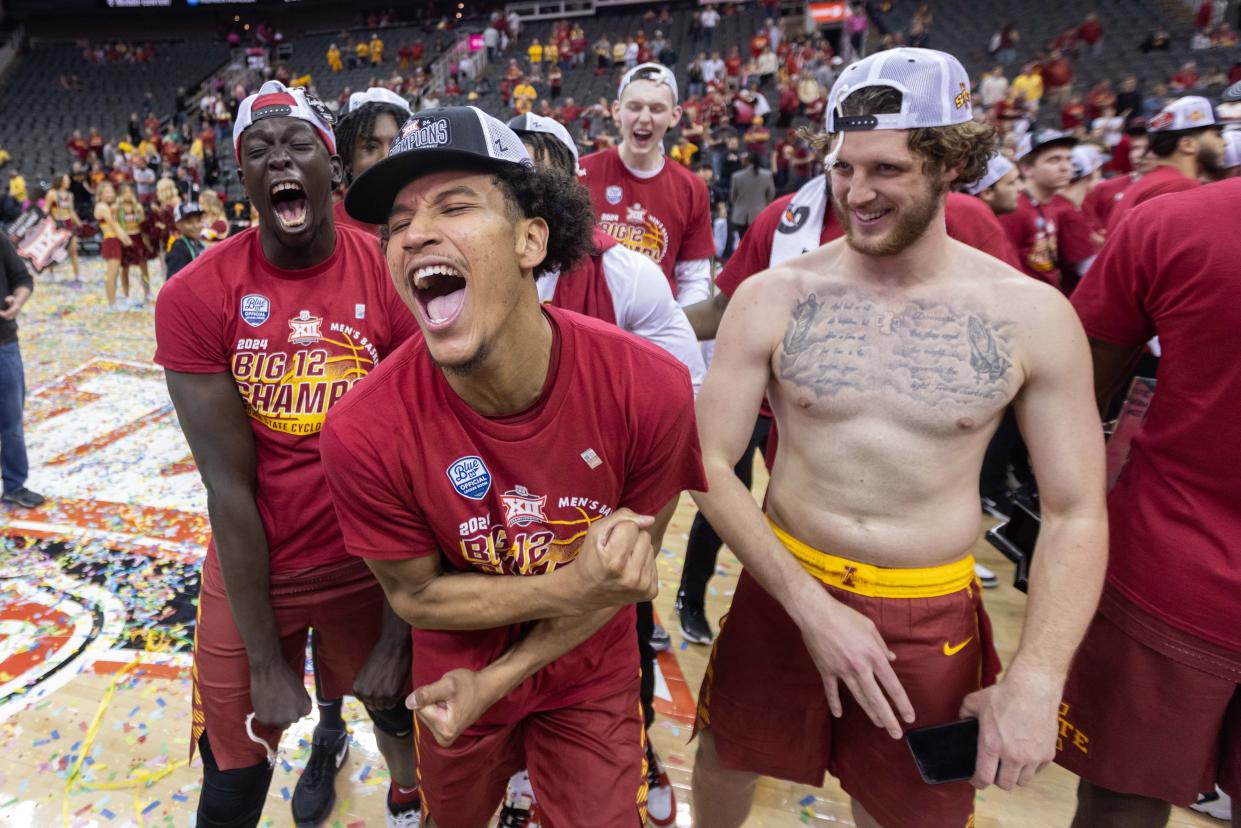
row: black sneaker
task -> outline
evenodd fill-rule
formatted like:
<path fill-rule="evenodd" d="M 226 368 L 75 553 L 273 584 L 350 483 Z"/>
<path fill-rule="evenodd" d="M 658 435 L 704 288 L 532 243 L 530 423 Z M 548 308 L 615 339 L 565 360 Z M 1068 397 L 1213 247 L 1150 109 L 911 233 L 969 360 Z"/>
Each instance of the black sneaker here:
<path fill-rule="evenodd" d="M 706 617 L 704 608 L 702 604 L 692 603 L 681 601 L 679 608 L 680 629 L 684 640 L 695 644 L 710 645 L 713 640 L 713 633 Z"/>
<path fill-rule="evenodd" d="M 326 820 L 331 813 L 336 801 L 335 776 L 343 765 L 349 751 L 349 736 L 347 730 L 325 730 L 316 728 L 313 734 L 311 752 L 305 768 L 296 785 L 291 802 L 293 818 L 297 828 L 312 828 Z"/>
<path fill-rule="evenodd" d="M 3 502 L 12 503 L 27 508 L 34 508 L 44 503 L 45 499 L 42 495 L 23 487 L 13 491 L 4 493 L 0 498 Z"/>
<path fill-rule="evenodd" d="M 649 642 L 652 649 L 656 652 L 661 652 L 670 650 L 672 646 L 671 638 L 667 631 L 659 624 L 655 624 Z"/>
<path fill-rule="evenodd" d="M 502 806 L 496 828 L 531 828 L 533 802 L 529 796 L 520 795 L 508 799 Z"/>

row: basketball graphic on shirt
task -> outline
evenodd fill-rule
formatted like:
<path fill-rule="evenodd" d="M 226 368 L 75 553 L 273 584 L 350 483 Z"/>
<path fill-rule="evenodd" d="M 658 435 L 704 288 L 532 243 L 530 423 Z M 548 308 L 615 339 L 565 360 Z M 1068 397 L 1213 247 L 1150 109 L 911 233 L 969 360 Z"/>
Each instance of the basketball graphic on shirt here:
<path fill-rule="evenodd" d="M 245 400 L 247 415 L 272 430 L 295 435 L 314 434 L 321 430 L 327 411 L 380 361 L 374 343 L 352 326 L 303 309 L 288 320 L 287 344 L 294 347 L 290 350 L 266 350 L 266 340 L 242 340 L 232 358 L 232 373 Z"/>
<path fill-rule="evenodd" d="M 623 222 L 618 214 L 606 214 L 601 217 L 601 227 L 621 244 L 652 259 L 657 264 L 661 264 L 668 252 L 669 235 L 666 227 L 662 221 L 647 210 L 639 203 L 635 203 L 627 208 Z"/>

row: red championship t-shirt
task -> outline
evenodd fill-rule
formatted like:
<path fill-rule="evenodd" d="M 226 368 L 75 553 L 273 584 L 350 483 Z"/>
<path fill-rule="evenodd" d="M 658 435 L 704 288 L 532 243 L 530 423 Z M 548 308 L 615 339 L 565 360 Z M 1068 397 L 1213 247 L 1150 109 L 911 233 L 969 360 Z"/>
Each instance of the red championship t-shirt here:
<path fill-rule="evenodd" d="M 1082 209 L 1096 231 L 1105 233 L 1109 225 L 1111 215 L 1126 191 L 1138 178 L 1128 173 L 1101 181 L 1083 200 Z"/>
<path fill-rule="evenodd" d="M 1125 190 L 1123 196 L 1115 206 L 1109 219 L 1108 230 L 1113 231 L 1126 214 L 1135 207 L 1151 199 L 1162 195 L 1184 191 L 1200 186 L 1199 181 L 1184 176 L 1179 170 L 1167 165 L 1159 165 Z"/>
<path fill-rule="evenodd" d="M 1236 266 L 1241 257 L 1241 239 L 1235 231 L 1235 206 L 1241 202 L 1241 180 L 1231 180 L 1154 200 L 1135 209 L 1133 218 L 1118 225 L 1071 299 L 1090 338 L 1137 348 L 1158 334 L 1162 350 L 1157 388 L 1140 432 L 1133 439 L 1129 460 L 1109 497 L 1110 541 L 1108 580 L 1139 606 L 1176 627 L 1221 646 L 1241 651 L 1241 509 L 1237 493 L 1237 471 L 1241 466 L 1241 283 Z"/>
<path fill-rule="evenodd" d="M 510 416 L 489 419 L 460 399 L 431 360 L 421 337 L 410 342 L 382 364 L 366 384 L 331 412 L 322 440 L 323 461 L 349 551 L 364 558 L 403 559 L 439 554 L 446 569 L 502 576 L 538 575 L 574 560 L 590 523 L 623 506 L 642 514 L 655 514 L 682 491 L 706 489 L 687 368 L 666 352 L 612 326 L 568 311 L 544 307 L 555 336 L 544 393 L 529 410 Z M 639 672 L 633 608 L 624 609 L 582 645 L 541 670 L 479 720 L 488 724 L 514 722 L 531 712 L 567 706 L 620 692 Z M 481 669 L 507 650 L 529 630 L 531 623 L 477 631 L 413 630 L 413 685 L 431 683 L 453 668 Z"/>
<path fill-rule="evenodd" d="M 665 158 L 662 170 L 652 178 L 640 178 L 627 170 L 616 147 L 582 157 L 581 165 L 586 172 L 584 181 L 589 190 L 601 227 L 623 245 L 646 255 L 662 268 L 676 297 L 675 265 L 680 262 L 707 259 L 714 257 L 714 242 L 711 230 L 709 194 L 705 182 L 682 165 Z"/>
<path fill-rule="evenodd" d="M 1037 204 L 1024 192 L 1019 195 L 1017 209 L 998 218 L 1017 252 L 1022 271 L 1032 277 L 1048 283 L 1059 289 L 1062 283 L 1059 261 L 1057 214 L 1059 209 L 1052 204 Z"/>
<path fill-rule="evenodd" d="M 155 361 L 170 371 L 189 373 L 231 372 L 250 418 L 257 456 L 258 506 L 266 535 L 272 572 L 302 570 L 345 560 L 347 555 L 319 460 L 319 435 L 328 409 L 404 340 L 418 332 L 416 320 L 397 295 L 373 237 L 338 227 L 336 248 L 326 262 L 305 270 L 284 270 L 269 264 L 262 251 L 257 228 L 251 228 L 208 249 L 161 289 L 155 311 L 157 346 Z"/>

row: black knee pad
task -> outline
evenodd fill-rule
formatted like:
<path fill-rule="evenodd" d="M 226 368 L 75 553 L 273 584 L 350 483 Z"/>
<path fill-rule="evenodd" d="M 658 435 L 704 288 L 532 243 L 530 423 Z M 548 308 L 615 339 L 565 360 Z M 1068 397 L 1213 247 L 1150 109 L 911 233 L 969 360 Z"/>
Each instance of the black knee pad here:
<path fill-rule="evenodd" d="M 401 706 L 384 710 L 373 708 L 367 705 L 366 710 L 376 729 L 390 736 L 397 738 L 403 738 L 409 736 L 413 730 L 413 712 L 401 704 Z"/>
<path fill-rule="evenodd" d="M 206 732 L 199 740 L 199 750 L 203 758 L 204 776 L 197 812 L 197 827 L 202 828 L 251 828 L 259 824 L 274 769 L 265 761 L 248 767 L 220 771 L 211 749 Z"/>

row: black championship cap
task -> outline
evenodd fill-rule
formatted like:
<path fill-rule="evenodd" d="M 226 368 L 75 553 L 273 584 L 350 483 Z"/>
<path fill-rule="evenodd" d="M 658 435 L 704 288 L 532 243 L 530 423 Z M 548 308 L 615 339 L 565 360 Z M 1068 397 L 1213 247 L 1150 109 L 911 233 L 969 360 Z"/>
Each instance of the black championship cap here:
<path fill-rule="evenodd" d="M 357 220 L 372 224 L 385 224 L 396 196 L 408 183 L 424 174 L 457 167 L 469 169 L 493 170 L 508 165 L 534 166 L 519 137 L 507 125 L 474 106 L 437 108 L 416 113 L 407 119 L 390 145 L 388 157 L 374 165 L 356 179 L 348 189 L 344 203 L 347 213 Z"/>

